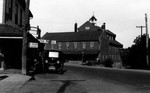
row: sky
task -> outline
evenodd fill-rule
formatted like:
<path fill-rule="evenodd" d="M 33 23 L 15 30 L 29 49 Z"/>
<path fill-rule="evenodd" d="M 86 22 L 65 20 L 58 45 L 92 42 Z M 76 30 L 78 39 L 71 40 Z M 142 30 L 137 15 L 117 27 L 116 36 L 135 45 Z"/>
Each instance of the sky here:
<path fill-rule="evenodd" d="M 30 9 L 33 14 L 33 18 L 30 22 L 31 26 L 39 26 L 42 32 L 41 34 L 42 36 L 47 32 L 51 33 L 52 32 L 73 32 L 74 30 L 74 23 L 76 22 L 78 23 L 78 27 L 80 26 L 87 21 L 94 15 L 97 19 L 97 25 L 100 26 L 105 22 L 106 24 L 106 28 L 116 34 L 116 40 L 123 44 L 124 48 L 131 47 L 135 38 L 142 33 L 140 28 L 136 28 L 136 26 L 145 26 L 145 13 L 147 14 L 148 18 L 148 30 L 150 30 L 149 24 L 150 20 L 150 0 L 30 0 Z M 145 33 L 145 28 L 143 28 L 143 33 Z"/>

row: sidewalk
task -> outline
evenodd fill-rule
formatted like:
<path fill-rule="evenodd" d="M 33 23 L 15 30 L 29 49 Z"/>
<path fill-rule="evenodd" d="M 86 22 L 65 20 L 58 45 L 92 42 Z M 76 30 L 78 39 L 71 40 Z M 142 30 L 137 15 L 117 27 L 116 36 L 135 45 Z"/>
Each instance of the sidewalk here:
<path fill-rule="evenodd" d="M 18 93 L 16 91 L 28 81 L 32 78 L 30 76 L 22 75 L 21 74 L 21 70 L 13 69 L 10 69 L 6 70 L 0 71 L 0 76 L 8 76 L 8 77 L 0 81 L 0 93 Z"/>

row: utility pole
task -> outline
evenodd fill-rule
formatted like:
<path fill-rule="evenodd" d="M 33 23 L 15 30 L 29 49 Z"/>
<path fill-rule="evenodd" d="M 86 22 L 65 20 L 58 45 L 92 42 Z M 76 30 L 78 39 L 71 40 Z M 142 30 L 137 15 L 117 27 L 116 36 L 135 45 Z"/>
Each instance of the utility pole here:
<path fill-rule="evenodd" d="M 136 26 L 136 28 L 141 28 L 141 38 L 143 33 L 143 28 L 146 26 Z"/>
<path fill-rule="evenodd" d="M 25 14 L 24 21 L 23 34 L 23 38 L 22 51 L 22 74 L 26 75 L 27 73 L 27 55 L 28 41 L 27 35 L 29 28 L 28 30 L 29 26 L 29 10 L 30 0 L 26 0 L 26 5 Z"/>
<path fill-rule="evenodd" d="M 148 51 L 148 42 L 149 38 L 148 33 L 148 25 L 147 14 L 145 14 L 145 21 L 146 33 L 146 61 L 148 66 L 149 66 L 149 62 Z"/>

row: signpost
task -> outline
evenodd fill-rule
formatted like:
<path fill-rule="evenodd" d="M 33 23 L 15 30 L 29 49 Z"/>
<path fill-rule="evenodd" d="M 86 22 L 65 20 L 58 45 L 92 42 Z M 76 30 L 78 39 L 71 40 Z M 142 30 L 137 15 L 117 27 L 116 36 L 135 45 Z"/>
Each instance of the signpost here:
<path fill-rule="evenodd" d="M 52 44 L 56 44 L 56 40 L 51 40 L 51 44 L 54 45 Z"/>
<path fill-rule="evenodd" d="M 49 40 L 41 39 L 39 39 L 37 40 L 41 43 L 48 44 L 49 42 Z"/>
<path fill-rule="evenodd" d="M 29 43 L 29 48 L 38 48 L 38 43 L 32 42 Z"/>

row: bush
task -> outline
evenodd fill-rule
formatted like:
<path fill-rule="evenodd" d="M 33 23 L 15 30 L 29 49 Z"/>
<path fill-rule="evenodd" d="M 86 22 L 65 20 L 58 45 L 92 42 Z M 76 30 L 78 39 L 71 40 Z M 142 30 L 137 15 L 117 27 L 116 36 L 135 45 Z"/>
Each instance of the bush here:
<path fill-rule="evenodd" d="M 104 64 L 105 67 L 112 67 L 114 62 L 113 61 L 110 57 L 109 59 L 106 59 L 103 64 Z"/>

